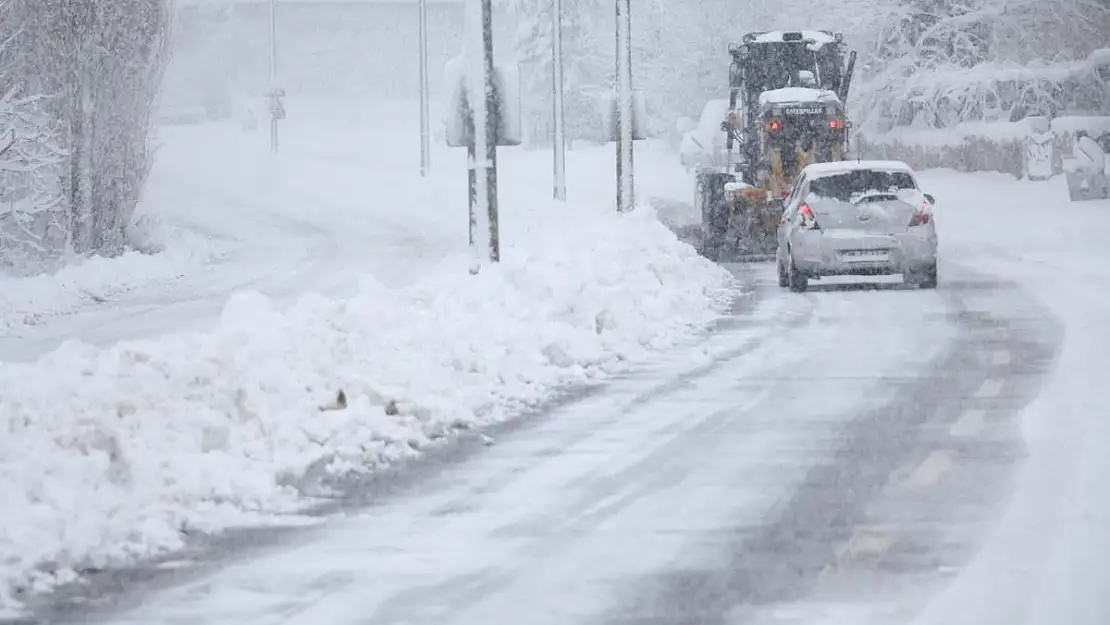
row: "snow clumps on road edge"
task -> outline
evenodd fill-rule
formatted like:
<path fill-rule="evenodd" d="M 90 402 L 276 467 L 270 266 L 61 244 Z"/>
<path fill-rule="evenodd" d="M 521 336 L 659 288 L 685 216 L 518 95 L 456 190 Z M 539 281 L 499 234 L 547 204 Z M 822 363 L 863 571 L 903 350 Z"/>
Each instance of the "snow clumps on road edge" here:
<path fill-rule="evenodd" d="M 457 428 L 493 423 L 550 397 L 565 385 L 604 377 L 656 351 L 693 337 L 721 314 L 731 295 L 731 276 L 679 241 L 645 207 L 628 214 L 566 206 L 505 224 L 504 262 L 470 277 L 461 258 L 419 284 L 394 291 L 369 282 L 358 297 L 342 302 L 307 296 L 289 311 L 279 312 L 260 294 L 243 294 L 230 301 L 215 332 L 120 344 L 106 349 L 71 343 L 31 364 L 0 364 L 0 568 L 0 613 L 19 609 L 18 597 L 76 579 L 81 569 L 116 566 L 182 547 L 186 532 L 212 532 L 237 525 L 260 523 L 306 504 L 299 486 L 309 468 L 325 465 L 334 473 L 373 469 Z M 345 408 L 334 405 L 339 388 L 346 397 Z"/>
<path fill-rule="evenodd" d="M 23 277 L 0 274 L 0 338 L 15 332 L 26 326 L 36 325 L 47 319 L 75 311 L 84 307 L 105 305 L 121 294 L 161 284 L 171 283 L 207 264 L 219 256 L 217 247 L 200 235 L 161 224 L 151 219 L 140 219 L 130 230 L 132 248 L 115 257 L 72 258 L 55 271 Z"/>

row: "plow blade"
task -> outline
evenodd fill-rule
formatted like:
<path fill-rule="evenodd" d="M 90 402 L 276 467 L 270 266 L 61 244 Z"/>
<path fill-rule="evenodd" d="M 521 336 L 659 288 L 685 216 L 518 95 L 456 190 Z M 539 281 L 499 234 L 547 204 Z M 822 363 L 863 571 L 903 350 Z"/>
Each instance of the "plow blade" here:
<path fill-rule="evenodd" d="M 777 249 L 777 226 L 781 210 L 777 205 L 747 200 L 719 203 L 718 209 L 712 212 L 708 223 L 703 225 L 701 251 L 704 256 L 717 262 L 763 262 L 775 260 Z"/>

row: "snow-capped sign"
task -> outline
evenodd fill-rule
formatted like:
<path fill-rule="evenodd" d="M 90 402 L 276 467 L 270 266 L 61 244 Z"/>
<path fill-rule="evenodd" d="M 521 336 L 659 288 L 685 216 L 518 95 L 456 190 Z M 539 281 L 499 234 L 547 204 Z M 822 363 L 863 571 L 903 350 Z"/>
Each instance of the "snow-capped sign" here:
<path fill-rule="evenodd" d="M 617 123 L 618 100 L 614 91 L 609 91 L 602 95 L 602 113 L 606 136 L 610 142 L 618 141 Z M 641 92 L 635 90 L 632 94 L 632 126 L 633 140 L 644 140 L 649 137 L 645 126 L 648 118 L 646 111 L 645 101 Z"/>
<path fill-rule="evenodd" d="M 451 147 L 468 147 L 474 139 L 468 130 L 467 108 L 468 104 L 467 63 L 465 57 L 456 57 L 447 63 L 444 74 L 445 110 L 444 134 L 447 145 Z M 494 66 L 494 94 L 497 99 L 499 110 L 497 136 L 498 146 L 516 146 L 521 144 L 522 138 L 521 96 L 519 67 L 515 64 L 499 63 Z"/>

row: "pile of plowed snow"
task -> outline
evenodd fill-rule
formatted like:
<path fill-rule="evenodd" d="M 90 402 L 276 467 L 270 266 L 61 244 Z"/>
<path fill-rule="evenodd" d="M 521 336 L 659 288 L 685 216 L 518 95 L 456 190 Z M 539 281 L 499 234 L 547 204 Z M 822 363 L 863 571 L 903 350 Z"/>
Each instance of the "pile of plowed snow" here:
<path fill-rule="evenodd" d="M 272 520 L 305 504 L 306 472 L 368 470 L 414 451 L 454 429 L 494 422 L 553 395 L 563 385 L 600 378 L 659 349 L 690 338 L 721 313 L 730 290 L 730 275 L 675 238 L 646 208 L 622 216 L 609 210 L 560 206 L 506 223 L 503 262 L 472 277 L 463 258 L 454 259 L 415 286 L 392 290 L 369 282 L 358 297 L 340 302 L 309 296 L 282 313 L 261 295 L 243 294 L 230 301 L 216 331 L 119 344 L 105 350 L 71 343 L 31 364 L 0 364 L 0 536 L 0 605 L 15 608 L 19 594 L 73 579 L 81 568 L 117 564 L 180 547 L 186 534 Z"/>

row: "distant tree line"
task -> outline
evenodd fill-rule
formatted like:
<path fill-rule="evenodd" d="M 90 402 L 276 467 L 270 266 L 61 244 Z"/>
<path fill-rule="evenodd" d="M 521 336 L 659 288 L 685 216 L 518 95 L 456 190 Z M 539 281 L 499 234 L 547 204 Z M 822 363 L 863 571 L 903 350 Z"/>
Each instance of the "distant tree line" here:
<path fill-rule="evenodd" d="M 0 266 L 32 272 L 69 255 L 116 255 L 126 248 L 126 230 L 138 203 L 152 160 L 148 137 L 152 121 L 152 112 L 166 59 L 172 0 L 0 0 L 0 135 L 14 137 L 13 146 L 0 157 Z"/>

